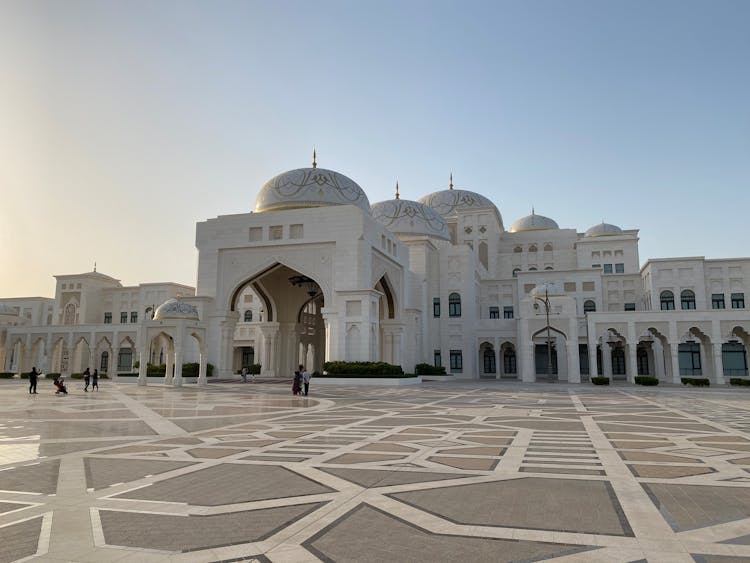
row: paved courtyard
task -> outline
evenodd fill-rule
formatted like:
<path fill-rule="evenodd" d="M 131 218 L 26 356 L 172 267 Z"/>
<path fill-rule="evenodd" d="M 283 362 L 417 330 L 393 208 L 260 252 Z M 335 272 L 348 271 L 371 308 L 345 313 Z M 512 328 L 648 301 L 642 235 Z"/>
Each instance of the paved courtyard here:
<path fill-rule="evenodd" d="M 99 393 L 83 393 L 78 382 L 71 382 L 69 397 L 55 396 L 51 382 L 41 380 L 38 395 L 29 396 L 22 381 L 0 382 L 0 563 L 20 560 L 94 562 L 228 561 L 499 562 L 505 561 L 712 562 L 750 561 L 750 391 L 742 389 L 703 389 L 578 386 L 484 382 L 427 383 L 418 388 L 368 388 L 315 386 L 309 398 L 292 397 L 287 383 L 213 384 L 205 389 L 102 383 Z"/>

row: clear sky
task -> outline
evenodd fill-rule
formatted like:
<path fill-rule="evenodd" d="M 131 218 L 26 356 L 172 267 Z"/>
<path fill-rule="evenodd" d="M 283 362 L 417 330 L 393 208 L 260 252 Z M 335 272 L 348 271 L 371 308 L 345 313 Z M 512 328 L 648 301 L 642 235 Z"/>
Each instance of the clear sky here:
<path fill-rule="evenodd" d="M 315 145 L 320 166 L 344 173 L 363 187 L 372 203 L 392 198 L 396 178 L 403 198 L 412 200 L 447 186 L 451 170 L 457 185 L 493 199 L 507 224 L 535 209 L 566 227 L 582 231 L 601 220 L 640 231 L 640 259 L 674 256 L 736 257 L 749 255 L 750 169 L 750 2 L 745 0 L 493 1 L 165 1 L 0 0 L 0 297 L 52 295 L 55 275 L 97 270 L 132 284 L 165 280 L 195 285 L 195 222 L 219 215 L 248 212 L 263 182 L 283 171 L 308 165 Z"/>

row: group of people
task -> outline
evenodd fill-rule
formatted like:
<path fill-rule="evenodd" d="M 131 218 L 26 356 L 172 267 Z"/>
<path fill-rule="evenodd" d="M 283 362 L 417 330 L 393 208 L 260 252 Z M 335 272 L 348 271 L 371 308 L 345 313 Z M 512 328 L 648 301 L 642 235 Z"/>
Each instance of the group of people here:
<path fill-rule="evenodd" d="M 99 390 L 98 382 L 99 376 L 97 368 L 94 370 L 93 375 L 88 367 L 83 373 L 84 385 L 84 392 L 87 392 L 90 385 L 92 386 L 92 390 Z M 35 365 L 29 374 L 29 394 L 37 394 L 37 384 L 40 373 L 37 371 Z M 58 375 L 53 382 L 56 388 L 56 395 L 63 394 L 67 395 L 67 389 L 65 385 L 65 381 L 63 375 Z"/>
<path fill-rule="evenodd" d="M 310 373 L 303 365 L 299 365 L 297 371 L 295 369 L 292 388 L 293 395 L 301 395 L 304 387 L 304 395 L 307 396 L 309 392 L 309 384 L 311 377 Z"/>

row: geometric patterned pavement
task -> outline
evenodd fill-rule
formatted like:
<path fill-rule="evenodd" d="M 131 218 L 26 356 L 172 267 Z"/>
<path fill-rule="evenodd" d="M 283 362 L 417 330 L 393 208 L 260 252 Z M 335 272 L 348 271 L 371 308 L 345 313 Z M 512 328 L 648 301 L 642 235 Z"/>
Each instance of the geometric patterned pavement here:
<path fill-rule="evenodd" d="M 205 388 L 102 383 L 101 392 L 84 394 L 72 385 L 69 396 L 56 396 L 43 380 L 39 396 L 29 396 L 22 382 L 0 382 L 0 563 L 15 561 L 274 561 L 432 561 L 676 561 L 719 562 L 750 561 L 750 392 L 740 389 L 654 388 L 488 382 L 425 383 L 419 388 L 316 387 L 313 379 L 311 397 L 291 397 L 288 383 L 213 384 Z"/>

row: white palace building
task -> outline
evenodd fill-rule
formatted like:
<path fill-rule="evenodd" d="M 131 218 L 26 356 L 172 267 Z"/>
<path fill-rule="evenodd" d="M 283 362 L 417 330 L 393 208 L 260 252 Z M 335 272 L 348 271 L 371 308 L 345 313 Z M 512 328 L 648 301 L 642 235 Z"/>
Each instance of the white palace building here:
<path fill-rule="evenodd" d="M 197 223 L 196 242 L 199 254 L 196 288 L 174 283 L 147 283 L 125 287 L 116 279 L 98 272 L 56 276 L 55 298 L 0 298 L 0 371 L 21 373 L 36 366 L 46 372 L 74 373 L 96 368 L 112 377 L 138 372 L 138 383 L 146 384 L 146 363 L 167 364 L 165 383 L 183 384 L 182 364 L 199 362 L 198 383 L 206 383 L 206 363 L 215 365 L 214 378 L 234 377 L 242 365 L 262 363 L 262 375 L 290 376 L 298 362 L 319 371 L 326 360 L 383 361 L 401 365 L 408 374 L 419 363 L 442 365 L 455 377 L 581 382 L 596 373 L 632 382 L 638 374 L 653 375 L 666 382 L 679 382 L 680 376 L 704 376 L 719 384 L 748 374 L 746 349 L 750 344 L 750 310 L 745 306 L 750 287 L 750 258 L 712 260 L 701 257 L 649 259 L 640 267 L 637 230 L 602 223 L 580 232 L 534 212 L 506 226 L 496 205 L 481 194 L 451 186 L 413 201 L 396 198 L 371 205 L 361 186 L 342 174 L 317 167 L 290 170 L 271 179 L 260 190 L 253 212 L 221 216 Z"/>

